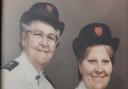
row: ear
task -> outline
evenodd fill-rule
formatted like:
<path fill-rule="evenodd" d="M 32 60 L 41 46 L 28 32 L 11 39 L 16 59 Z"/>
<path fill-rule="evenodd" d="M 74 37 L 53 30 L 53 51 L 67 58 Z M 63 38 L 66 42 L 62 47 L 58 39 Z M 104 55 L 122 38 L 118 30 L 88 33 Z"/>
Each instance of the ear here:
<path fill-rule="evenodd" d="M 57 36 L 60 36 L 60 30 L 56 30 Z"/>
<path fill-rule="evenodd" d="M 24 30 L 21 34 L 21 46 L 24 48 L 25 47 L 27 34 Z"/>
<path fill-rule="evenodd" d="M 79 70 L 82 75 L 83 73 L 83 69 L 82 64 L 79 64 Z"/>
<path fill-rule="evenodd" d="M 60 30 L 56 30 L 56 33 L 59 40 L 59 42 L 57 42 L 56 47 L 56 49 L 59 45 L 61 40 L 60 37 Z"/>

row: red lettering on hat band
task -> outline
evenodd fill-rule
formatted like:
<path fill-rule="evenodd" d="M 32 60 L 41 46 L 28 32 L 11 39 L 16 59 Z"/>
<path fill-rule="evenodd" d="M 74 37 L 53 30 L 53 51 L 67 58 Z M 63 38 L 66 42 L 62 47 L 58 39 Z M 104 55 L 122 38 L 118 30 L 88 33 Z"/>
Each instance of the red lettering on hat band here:
<path fill-rule="evenodd" d="M 102 27 L 95 27 L 94 30 L 95 34 L 99 37 L 103 34 L 103 30 Z"/>

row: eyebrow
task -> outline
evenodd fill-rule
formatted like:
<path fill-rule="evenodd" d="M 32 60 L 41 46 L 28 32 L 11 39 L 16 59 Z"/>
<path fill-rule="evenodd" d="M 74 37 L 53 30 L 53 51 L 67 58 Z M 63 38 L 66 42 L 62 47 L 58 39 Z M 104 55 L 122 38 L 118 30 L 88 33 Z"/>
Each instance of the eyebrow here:
<path fill-rule="evenodd" d="M 38 29 L 28 29 L 25 31 L 38 31 L 44 33 L 42 30 Z M 56 32 L 52 33 L 48 33 L 50 34 L 54 34 L 53 35 L 58 33 Z M 44 30 L 46 30 L 45 28 Z"/>

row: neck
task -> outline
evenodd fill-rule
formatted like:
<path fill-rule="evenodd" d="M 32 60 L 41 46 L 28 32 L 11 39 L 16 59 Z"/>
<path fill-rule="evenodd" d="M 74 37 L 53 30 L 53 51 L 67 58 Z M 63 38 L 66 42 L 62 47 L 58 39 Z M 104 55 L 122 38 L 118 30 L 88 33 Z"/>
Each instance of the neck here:
<path fill-rule="evenodd" d="M 44 69 L 46 65 L 44 63 L 44 65 L 37 63 L 34 62 L 32 63 L 35 68 L 38 72 L 38 73 L 42 71 Z"/>
<path fill-rule="evenodd" d="M 28 55 L 30 54 L 26 54 L 29 56 L 27 56 L 29 61 L 30 61 L 33 66 L 37 71 L 39 73 L 45 68 L 46 64 L 42 64 L 36 61 L 30 56 Z"/>
<path fill-rule="evenodd" d="M 85 82 L 86 81 L 82 81 L 85 87 L 85 89 L 107 89 L 105 88 L 92 88 L 88 86 Z"/>

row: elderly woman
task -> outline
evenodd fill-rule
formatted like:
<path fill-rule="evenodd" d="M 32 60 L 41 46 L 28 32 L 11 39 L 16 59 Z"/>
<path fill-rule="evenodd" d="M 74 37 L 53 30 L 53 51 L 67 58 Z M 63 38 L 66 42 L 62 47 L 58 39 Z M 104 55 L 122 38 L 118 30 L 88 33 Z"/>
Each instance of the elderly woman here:
<path fill-rule="evenodd" d="M 73 42 L 73 49 L 76 56 L 78 60 L 79 65 L 80 79 L 79 85 L 74 89 L 106 89 L 107 86 L 111 76 L 113 64 L 115 59 L 115 53 L 117 50 L 119 43 L 119 39 L 111 36 L 111 32 L 108 26 L 102 23 L 93 23 L 84 27 L 79 34 L 79 35 Z"/>

